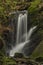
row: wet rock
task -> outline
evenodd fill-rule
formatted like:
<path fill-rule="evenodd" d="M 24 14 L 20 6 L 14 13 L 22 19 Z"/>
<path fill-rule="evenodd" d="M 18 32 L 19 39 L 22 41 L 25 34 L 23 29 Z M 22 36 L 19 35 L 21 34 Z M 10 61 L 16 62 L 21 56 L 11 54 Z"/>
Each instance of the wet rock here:
<path fill-rule="evenodd" d="M 39 57 L 34 60 L 38 62 L 43 62 L 43 57 Z"/>
<path fill-rule="evenodd" d="M 4 45 L 3 40 L 0 39 L 0 49 L 2 49 Z"/>
<path fill-rule="evenodd" d="M 21 53 L 15 53 L 14 58 L 23 58 L 25 56 Z"/>

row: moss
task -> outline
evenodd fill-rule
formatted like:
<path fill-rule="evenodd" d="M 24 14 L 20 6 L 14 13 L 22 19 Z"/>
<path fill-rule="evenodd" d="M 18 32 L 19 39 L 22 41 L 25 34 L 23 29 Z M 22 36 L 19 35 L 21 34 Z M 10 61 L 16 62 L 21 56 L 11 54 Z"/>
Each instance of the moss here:
<path fill-rule="evenodd" d="M 40 42 L 40 43 L 34 51 L 31 56 L 31 58 L 35 59 L 35 58 L 39 57 L 43 57 L 43 41 Z"/>
<path fill-rule="evenodd" d="M 12 58 L 5 56 L 3 56 L 2 59 L 3 65 L 4 65 L 8 64 L 6 65 L 13 64 L 15 65 L 16 63 L 16 61 Z"/>

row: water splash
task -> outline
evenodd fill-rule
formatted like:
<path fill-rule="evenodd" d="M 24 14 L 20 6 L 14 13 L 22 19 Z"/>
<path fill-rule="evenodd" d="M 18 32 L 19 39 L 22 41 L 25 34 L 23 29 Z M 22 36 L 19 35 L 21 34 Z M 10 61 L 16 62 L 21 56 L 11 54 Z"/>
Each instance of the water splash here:
<path fill-rule="evenodd" d="M 29 39 L 28 41 L 18 44 L 13 48 L 12 49 L 10 52 L 10 56 L 12 56 L 13 57 L 17 51 L 19 54 L 19 52 L 23 53 L 21 52 L 23 47 L 24 47 L 25 44 L 29 42 Z"/>
<path fill-rule="evenodd" d="M 17 51 L 18 53 L 22 51 L 22 50 L 25 45 L 26 44 L 30 42 L 30 40 L 29 40 L 34 30 L 34 28 L 35 30 L 37 26 L 35 26 L 31 28 L 27 34 L 27 41 L 26 41 L 22 43 L 18 44 L 14 47 L 12 49 L 10 52 L 10 56 L 14 56 L 14 55 Z M 26 38 L 26 34 L 24 35 L 23 35 L 22 39 L 23 37 Z"/>

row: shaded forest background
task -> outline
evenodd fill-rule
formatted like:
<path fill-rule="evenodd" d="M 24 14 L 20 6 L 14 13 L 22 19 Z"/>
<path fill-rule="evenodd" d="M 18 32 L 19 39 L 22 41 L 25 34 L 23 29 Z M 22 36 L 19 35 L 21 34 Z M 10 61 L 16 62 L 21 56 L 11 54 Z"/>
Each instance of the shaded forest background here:
<path fill-rule="evenodd" d="M 29 18 L 31 26 L 33 26 L 37 25 L 38 27 L 37 28 L 37 32 L 36 32 L 40 39 L 40 40 L 39 44 L 30 57 L 33 59 L 37 58 L 38 57 L 43 57 L 43 0 L 0 0 L 0 58 L 5 61 L 2 62 L 7 61 L 4 59 L 10 60 L 6 57 L 5 52 L 5 45 L 6 43 L 4 37 L 4 33 L 6 30 L 11 31 L 13 30 L 13 27 L 9 26 L 9 25 L 11 21 L 8 19 L 12 17 L 13 19 L 13 15 L 11 13 L 15 11 L 19 11 L 26 10 L 28 11 L 28 15 L 30 19 Z M 15 61 L 11 59 L 12 63 L 13 62 Z M 3 57 L 3 58 L 2 59 L 2 57 Z M 4 65 L 4 64 L 3 63 L 3 65 Z"/>

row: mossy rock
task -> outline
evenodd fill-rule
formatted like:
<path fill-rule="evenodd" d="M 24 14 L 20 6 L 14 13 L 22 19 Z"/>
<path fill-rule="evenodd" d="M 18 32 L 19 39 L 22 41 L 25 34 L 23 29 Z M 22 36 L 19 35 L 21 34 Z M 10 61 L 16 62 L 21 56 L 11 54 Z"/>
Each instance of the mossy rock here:
<path fill-rule="evenodd" d="M 37 62 L 43 62 L 43 57 L 39 57 L 34 60 Z"/>
<path fill-rule="evenodd" d="M 25 56 L 21 53 L 15 53 L 14 58 L 23 58 Z"/>

